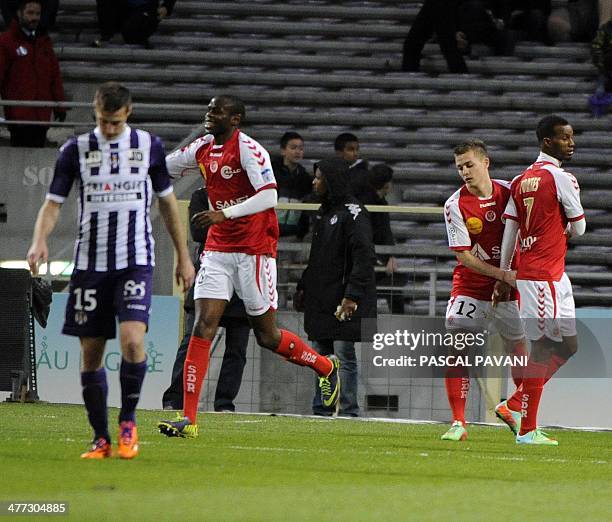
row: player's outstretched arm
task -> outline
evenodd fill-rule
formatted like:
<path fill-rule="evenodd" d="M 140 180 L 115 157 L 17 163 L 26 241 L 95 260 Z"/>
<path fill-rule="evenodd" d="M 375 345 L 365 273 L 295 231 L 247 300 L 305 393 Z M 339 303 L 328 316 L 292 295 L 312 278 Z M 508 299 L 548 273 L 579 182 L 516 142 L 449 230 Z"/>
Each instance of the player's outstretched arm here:
<path fill-rule="evenodd" d="M 175 195 L 171 192 L 165 196 L 159 198 L 159 208 L 166 228 L 171 237 L 178 256 L 178 260 L 175 272 L 175 276 L 177 284 L 182 284 L 185 292 L 191 287 L 195 277 L 195 272 L 193 264 L 190 258 L 186 243 L 186 239 L 180 221 L 178 207 Z"/>
<path fill-rule="evenodd" d="M 57 223 L 59 216 L 61 204 L 51 200 L 46 200 L 40 208 L 36 221 L 33 234 L 32 242 L 27 254 L 27 261 L 33 275 L 37 275 L 39 264 L 48 261 L 48 249 L 47 240 Z"/>

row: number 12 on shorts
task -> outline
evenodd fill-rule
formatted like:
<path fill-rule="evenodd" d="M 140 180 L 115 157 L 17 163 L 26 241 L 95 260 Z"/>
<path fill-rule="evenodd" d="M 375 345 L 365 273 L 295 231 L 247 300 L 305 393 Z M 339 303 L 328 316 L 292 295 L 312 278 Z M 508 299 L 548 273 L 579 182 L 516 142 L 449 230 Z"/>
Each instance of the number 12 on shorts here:
<path fill-rule="evenodd" d="M 456 313 L 458 315 L 463 315 L 468 318 L 473 319 L 474 317 L 473 315 L 476 310 L 476 306 L 472 303 L 466 303 L 465 301 L 461 300 L 459 302 L 458 300 L 459 307 Z M 464 312 L 464 308 L 466 308 L 465 314 Z"/>

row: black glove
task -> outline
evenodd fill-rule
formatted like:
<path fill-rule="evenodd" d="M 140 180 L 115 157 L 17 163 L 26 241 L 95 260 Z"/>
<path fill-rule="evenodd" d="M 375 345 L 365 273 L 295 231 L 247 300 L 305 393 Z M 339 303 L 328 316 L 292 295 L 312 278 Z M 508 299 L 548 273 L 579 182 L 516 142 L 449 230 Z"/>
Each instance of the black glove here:
<path fill-rule="evenodd" d="M 43 328 L 46 328 L 48 316 L 50 312 L 50 305 L 52 301 L 52 285 L 47 281 L 37 277 L 32 278 L 32 304 L 31 306 L 34 317 Z"/>
<path fill-rule="evenodd" d="M 66 111 L 62 111 L 54 110 L 54 119 L 55 121 L 64 122 L 66 119 L 66 115 L 67 117 Z"/>

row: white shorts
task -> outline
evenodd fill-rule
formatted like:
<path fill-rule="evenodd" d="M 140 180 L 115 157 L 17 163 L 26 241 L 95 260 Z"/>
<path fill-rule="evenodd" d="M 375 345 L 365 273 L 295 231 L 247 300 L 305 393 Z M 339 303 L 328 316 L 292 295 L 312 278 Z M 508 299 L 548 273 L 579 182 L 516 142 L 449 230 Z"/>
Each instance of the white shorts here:
<path fill-rule="evenodd" d="M 520 314 L 524 321 L 526 334 L 528 340 L 538 340 L 545 336 L 554 341 L 561 342 L 563 337 L 576 336 L 575 307 L 571 283 L 565 272 L 560 280 L 551 282 L 547 281 L 517 280 L 517 288 L 520 294 Z"/>
<path fill-rule="evenodd" d="M 194 290 L 194 299 L 206 298 L 230 300 L 234 291 L 243 302 L 248 315 L 255 316 L 263 315 L 271 308 L 276 311 L 278 298 L 276 287 L 277 275 L 275 259 L 264 255 L 251 255 L 243 253 L 233 253 L 210 251 L 205 251 L 202 256 L 200 269 L 196 278 Z"/>
<path fill-rule="evenodd" d="M 519 312 L 518 301 L 500 302 L 495 308 L 490 301 L 478 300 L 471 297 L 459 295 L 450 299 L 447 306 L 445 327 L 450 330 L 459 329 L 478 332 L 487 329 L 492 332 L 497 332 L 504 338 L 512 341 L 521 339 L 525 336 Z"/>

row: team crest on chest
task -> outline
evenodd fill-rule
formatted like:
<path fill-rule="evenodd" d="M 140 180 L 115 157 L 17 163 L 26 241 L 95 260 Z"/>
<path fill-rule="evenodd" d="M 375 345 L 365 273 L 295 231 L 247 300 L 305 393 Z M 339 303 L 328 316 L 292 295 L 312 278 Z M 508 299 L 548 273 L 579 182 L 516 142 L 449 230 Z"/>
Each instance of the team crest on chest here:
<path fill-rule="evenodd" d="M 216 173 L 218 170 L 218 165 L 217 161 L 213 161 L 212 163 L 211 161 L 209 168 L 212 174 Z"/>
<path fill-rule="evenodd" d="M 110 162 L 111 160 L 111 172 L 113 173 L 118 172 L 119 166 L 119 155 L 118 151 L 111 151 Z"/>
<path fill-rule="evenodd" d="M 93 151 L 85 151 L 85 167 L 87 168 L 100 167 L 102 164 L 102 153 L 98 149 Z"/>
<path fill-rule="evenodd" d="M 338 221 L 338 219 L 337 215 L 335 215 L 330 218 L 330 223 L 331 225 L 335 225 Z"/>
<path fill-rule="evenodd" d="M 488 210 L 485 215 L 485 219 L 489 222 L 494 222 L 496 218 L 496 214 L 495 211 L 491 210 Z"/>
<path fill-rule="evenodd" d="M 144 155 L 142 151 L 138 149 L 130 149 L 128 156 L 128 163 L 130 167 L 139 167 L 144 165 Z"/>

